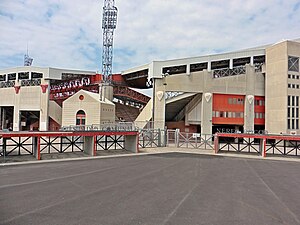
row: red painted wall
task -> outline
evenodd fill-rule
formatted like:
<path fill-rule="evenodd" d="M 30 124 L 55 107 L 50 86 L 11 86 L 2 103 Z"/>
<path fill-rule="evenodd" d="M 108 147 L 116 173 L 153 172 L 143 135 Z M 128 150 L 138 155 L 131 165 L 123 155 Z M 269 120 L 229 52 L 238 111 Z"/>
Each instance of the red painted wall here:
<path fill-rule="evenodd" d="M 212 119 L 212 123 L 215 124 L 224 124 L 239 125 L 243 125 L 244 123 L 244 106 L 245 96 L 241 95 L 216 94 L 214 94 L 213 97 L 213 109 L 214 113 Z"/>
<path fill-rule="evenodd" d="M 255 117 L 254 121 L 255 125 L 265 125 L 265 97 L 261 96 L 255 96 L 254 107 Z"/>

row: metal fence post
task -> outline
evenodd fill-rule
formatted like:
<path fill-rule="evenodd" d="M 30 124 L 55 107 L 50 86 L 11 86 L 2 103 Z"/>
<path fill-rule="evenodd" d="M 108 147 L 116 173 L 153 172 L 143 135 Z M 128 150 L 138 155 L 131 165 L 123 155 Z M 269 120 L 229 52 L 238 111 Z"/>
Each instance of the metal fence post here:
<path fill-rule="evenodd" d="M 175 132 L 175 145 L 178 149 L 179 145 L 179 129 L 176 129 Z"/>
<path fill-rule="evenodd" d="M 158 147 L 161 147 L 161 130 L 159 127 L 158 132 Z"/>

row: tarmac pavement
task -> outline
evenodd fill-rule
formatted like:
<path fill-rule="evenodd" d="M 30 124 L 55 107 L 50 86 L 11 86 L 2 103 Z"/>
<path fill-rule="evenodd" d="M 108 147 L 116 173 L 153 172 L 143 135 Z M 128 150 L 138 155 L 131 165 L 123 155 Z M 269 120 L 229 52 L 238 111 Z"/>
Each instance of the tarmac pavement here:
<path fill-rule="evenodd" d="M 224 225 L 241 224 L 290 224 L 300 224 L 300 164 L 296 161 L 261 160 L 257 156 L 255 160 L 250 157 L 230 157 L 220 155 L 173 152 L 169 149 L 170 153 L 164 153 L 144 155 L 145 154 L 117 157 L 95 158 L 91 160 L 77 160 L 61 161 L 53 160 L 16 166 L 0 166 L 0 224 L 18 224 L 47 225 L 60 224 L 65 225 L 78 224 L 103 224 L 107 225 L 114 224 L 130 225 L 139 224 L 220 224 Z"/>

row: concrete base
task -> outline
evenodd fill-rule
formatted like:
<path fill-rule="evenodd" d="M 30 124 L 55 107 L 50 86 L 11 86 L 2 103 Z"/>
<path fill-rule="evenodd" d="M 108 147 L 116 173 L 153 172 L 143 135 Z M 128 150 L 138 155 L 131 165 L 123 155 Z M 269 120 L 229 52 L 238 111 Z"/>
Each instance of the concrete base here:
<path fill-rule="evenodd" d="M 124 136 L 125 140 L 123 141 L 125 141 L 124 145 L 125 149 L 134 153 L 138 153 L 139 152 L 138 149 L 138 135 L 133 135 L 135 136 L 131 135 L 133 136 Z"/>

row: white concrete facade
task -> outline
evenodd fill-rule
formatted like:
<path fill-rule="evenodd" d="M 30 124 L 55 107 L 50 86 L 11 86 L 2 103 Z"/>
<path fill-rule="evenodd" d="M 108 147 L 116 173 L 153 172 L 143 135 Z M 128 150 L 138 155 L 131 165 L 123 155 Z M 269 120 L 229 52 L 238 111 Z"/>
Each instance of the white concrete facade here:
<path fill-rule="evenodd" d="M 47 131 L 49 128 L 49 120 L 51 118 L 61 125 L 61 113 L 62 109 L 56 104 L 52 104 L 49 99 L 50 81 L 53 80 L 62 80 L 64 76 L 81 75 L 81 74 L 88 75 L 93 75 L 96 73 L 92 71 L 83 71 L 64 69 L 29 66 L 19 67 L 0 70 L 0 111 L 1 125 L 0 129 L 11 129 L 15 131 L 21 130 L 23 125 L 26 124 L 26 118 L 21 119 L 22 112 L 34 112 L 39 116 L 38 127 L 39 131 Z M 7 112 L 5 109 L 9 106 L 12 110 L 9 121 L 5 120 Z"/>
<path fill-rule="evenodd" d="M 153 79 L 153 105 L 154 111 L 152 119 L 155 123 L 160 124 L 158 128 L 164 128 L 166 122 L 166 117 L 169 113 L 167 109 L 169 102 L 160 96 L 165 96 L 172 92 L 202 94 L 202 101 L 195 105 L 193 109 L 186 109 L 185 120 L 185 125 L 195 124 L 201 126 L 201 132 L 206 133 L 211 133 L 213 125 L 213 107 L 212 103 L 214 94 L 235 95 L 244 96 L 243 125 L 243 131 L 255 131 L 255 125 L 254 121 L 258 115 L 255 111 L 255 97 L 265 97 L 265 121 L 264 128 L 270 133 L 287 133 L 300 134 L 299 125 L 299 106 L 300 82 L 299 75 L 300 39 L 291 41 L 284 41 L 270 45 L 228 53 L 198 57 L 161 61 L 154 61 L 146 65 L 124 71 L 123 75 L 135 73 L 141 70 L 148 71 L 149 78 Z M 291 59 L 294 59 L 294 68 L 290 69 Z M 175 119 L 181 117 L 176 114 Z"/>

